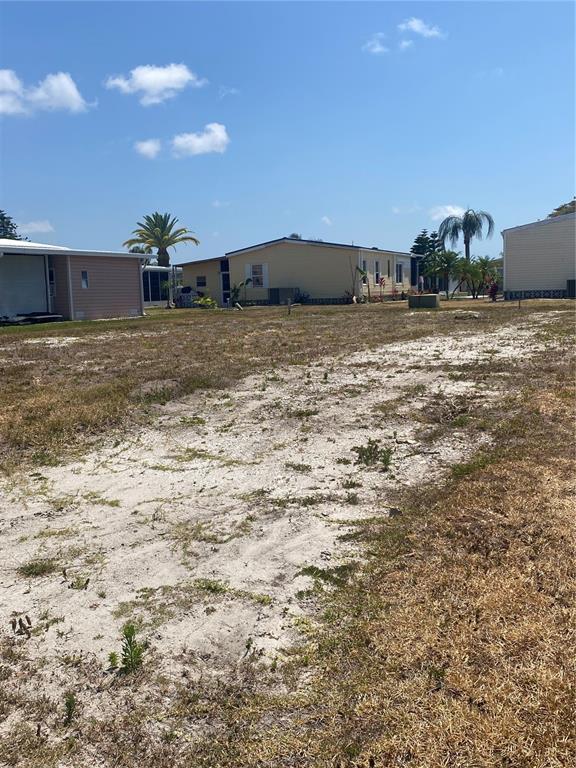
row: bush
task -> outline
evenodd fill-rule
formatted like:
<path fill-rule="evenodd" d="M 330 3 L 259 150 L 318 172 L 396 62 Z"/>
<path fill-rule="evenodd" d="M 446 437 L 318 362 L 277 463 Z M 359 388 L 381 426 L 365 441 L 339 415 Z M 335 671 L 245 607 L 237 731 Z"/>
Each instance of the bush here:
<path fill-rule="evenodd" d="M 193 307 L 208 309 L 215 309 L 217 306 L 217 302 L 210 297 L 206 296 L 206 297 L 197 298 L 193 303 Z"/>

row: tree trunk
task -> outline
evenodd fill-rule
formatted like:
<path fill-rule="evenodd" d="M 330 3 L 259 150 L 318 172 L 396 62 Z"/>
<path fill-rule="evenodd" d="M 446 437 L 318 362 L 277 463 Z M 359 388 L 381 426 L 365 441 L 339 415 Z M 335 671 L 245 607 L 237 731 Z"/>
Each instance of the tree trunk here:
<path fill-rule="evenodd" d="M 448 301 L 450 299 L 449 292 L 449 274 L 447 271 L 446 273 L 444 273 L 445 285 L 446 297 Z"/>
<path fill-rule="evenodd" d="M 163 248 L 159 248 L 157 252 L 157 258 L 158 266 L 166 267 L 170 266 L 170 258 L 169 254 L 167 250 Z"/>
<path fill-rule="evenodd" d="M 465 251 L 465 258 L 467 262 L 470 262 L 470 241 L 469 237 L 464 239 Z"/>

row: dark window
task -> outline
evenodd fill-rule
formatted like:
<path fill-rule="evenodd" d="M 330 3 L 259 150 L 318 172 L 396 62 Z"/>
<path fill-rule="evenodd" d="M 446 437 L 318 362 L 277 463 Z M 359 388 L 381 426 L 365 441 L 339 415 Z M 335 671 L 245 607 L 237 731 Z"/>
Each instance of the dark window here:
<path fill-rule="evenodd" d="M 229 272 L 229 264 L 228 259 L 224 259 L 220 260 L 220 273 Z"/>
<path fill-rule="evenodd" d="M 156 302 L 161 300 L 160 275 L 158 272 L 153 271 L 149 273 L 150 279 L 150 301 Z"/>
<path fill-rule="evenodd" d="M 207 280 L 205 276 L 197 276 L 196 279 L 196 288 L 205 288 L 207 284 Z"/>
<path fill-rule="evenodd" d="M 143 294 L 145 303 L 150 301 L 150 282 L 149 278 L 150 272 L 142 272 L 143 284 Z"/>
<path fill-rule="evenodd" d="M 88 289 L 89 285 L 88 271 L 82 269 L 81 274 L 81 285 L 83 289 Z"/>
<path fill-rule="evenodd" d="M 222 276 L 222 290 L 225 292 L 230 290 L 230 277 L 229 273 L 223 273 Z"/>

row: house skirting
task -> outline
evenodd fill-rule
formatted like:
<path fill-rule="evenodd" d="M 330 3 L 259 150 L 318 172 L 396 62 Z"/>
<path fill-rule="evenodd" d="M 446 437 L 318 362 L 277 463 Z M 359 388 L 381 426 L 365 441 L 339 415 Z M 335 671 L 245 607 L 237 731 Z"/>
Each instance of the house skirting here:
<path fill-rule="evenodd" d="M 536 298 L 546 298 L 559 299 L 567 297 L 567 291 L 564 289 L 544 289 L 542 290 L 530 290 L 508 291 L 504 291 L 504 299 L 507 300 L 535 299 Z"/>

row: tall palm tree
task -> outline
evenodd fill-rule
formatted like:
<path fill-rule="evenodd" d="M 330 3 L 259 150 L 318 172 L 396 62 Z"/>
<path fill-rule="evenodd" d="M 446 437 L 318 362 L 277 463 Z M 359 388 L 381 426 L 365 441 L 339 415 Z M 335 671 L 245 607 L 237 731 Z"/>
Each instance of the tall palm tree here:
<path fill-rule="evenodd" d="M 171 217 L 169 213 L 161 214 L 156 212 L 151 215 L 144 216 L 144 222 L 137 222 L 137 228 L 133 232 L 133 237 L 123 243 L 124 247 L 142 246 L 157 249 L 157 261 L 159 266 L 170 266 L 170 259 L 168 248 L 174 247 L 178 244 L 188 242 L 198 245 L 200 241 L 186 228 L 175 228 L 178 221 L 177 217 Z"/>
<path fill-rule="evenodd" d="M 447 239 L 455 247 L 461 234 L 463 238 L 465 249 L 465 259 L 470 262 L 470 250 L 471 240 L 475 237 L 482 240 L 484 226 L 487 227 L 487 237 L 492 237 L 494 230 L 494 220 L 490 214 L 482 210 L 476 211 L 472 209 L 467 209 L 462 216 L 449 216 L 443 220 L 439 228 L 439 237 L 443 245 Z"/>

